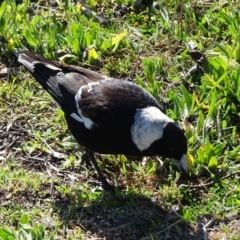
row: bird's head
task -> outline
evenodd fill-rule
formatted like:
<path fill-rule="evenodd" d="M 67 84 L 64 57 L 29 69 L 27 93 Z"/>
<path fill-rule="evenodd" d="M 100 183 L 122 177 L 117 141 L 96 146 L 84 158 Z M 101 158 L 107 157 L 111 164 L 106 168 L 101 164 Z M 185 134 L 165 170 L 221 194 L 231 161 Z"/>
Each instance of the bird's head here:
<path fill-rule="evenodd" d="M 166 147 L 166 157 L 168 157 L 173 160 L 173 161 L 178 167 L 182 172 L 188 176 L 190 171 L 192 167 L 192 163 L 187 157 L 187 141 L 186 137 L 184 133 L 175 122 L 169 122 L 164 126 L 163 131 L 163 133 L 162 138 Z"/>
<path fill-rule="evenodd" d="M 143 109 L 139 109 L 136 113 L 134 119 L 134 123 L 131 129 L 132 139 L 138 149 L 146 155 L 158 155 L 162 156 L 167 157 L 173 160 L 180 169 L 188 176 L 192 165 L 190 161 L 188 161 L 187 156 L 187 140 L 185 134 L 175 122 L 163 113 L 158 108 L 154 107 L 148 107 Z"/>

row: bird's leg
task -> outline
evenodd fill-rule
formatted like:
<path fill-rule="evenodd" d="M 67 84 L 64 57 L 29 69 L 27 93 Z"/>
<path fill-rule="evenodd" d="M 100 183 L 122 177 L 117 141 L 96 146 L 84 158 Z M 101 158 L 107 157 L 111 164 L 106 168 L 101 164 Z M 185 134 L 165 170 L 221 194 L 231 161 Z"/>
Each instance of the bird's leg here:
<path fill-rule="evenodd" d="M 93 153 L 91 152 L 93 151 L 87 150 L 86 151 L 87 153 L 90 159 L 90 160 L 94 166 L 94 167 L 96 170 L 98 174 L 99 179 L 102 183 L 103 189 L 107 191 L 114 191 L 115 187 L 108 183 L 108 182 L 104 176 L 103 176 L 102 172 L 99 167 L 97 163 Z"/>
<path fill-rule="evenodd" d="M 86 168 L 90 168 L 88 167 L 92 166 L 89 159 L 90 158 L 87 152 L 86 152 L 82 154 L 81 159 L 80 166 L 83 166 L 81 165 L 86 164 Z"/>
<path fill-rule="evenodd" d="M 150 19 L 154 14 L 154 8 L 152 4 L 148 5 L 148 15 Z"/>

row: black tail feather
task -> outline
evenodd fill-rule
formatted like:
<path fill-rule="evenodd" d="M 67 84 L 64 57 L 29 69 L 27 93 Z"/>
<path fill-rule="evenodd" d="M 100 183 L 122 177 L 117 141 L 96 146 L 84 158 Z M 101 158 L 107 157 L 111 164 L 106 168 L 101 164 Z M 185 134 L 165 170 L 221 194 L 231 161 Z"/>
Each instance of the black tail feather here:
<path fill-rule="evenodd" d="M 46 91 L 50 92 L 49 93 L 60 106 L 63 107 L 64 103 L 62 94 L 59 87 L 57 76 L 57 74 L 61 72 L 61 68 L 60 70 L 61 65 L 58 63 L 45 58 L 40 55 L 36 54 L 27 51 L 23 51 L 19 56 L 18 61 L 24 65 L 24 66 L 32 75 Z"/>

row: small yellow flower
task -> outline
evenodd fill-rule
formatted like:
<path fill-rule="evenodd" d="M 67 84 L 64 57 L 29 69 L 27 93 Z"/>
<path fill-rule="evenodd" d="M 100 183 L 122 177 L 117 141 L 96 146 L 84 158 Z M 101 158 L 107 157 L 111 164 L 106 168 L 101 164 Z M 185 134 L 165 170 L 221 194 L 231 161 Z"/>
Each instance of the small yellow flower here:
<path fill-rule="evenodd" d="M 12 38 L 8 40 L 8 44 L 11 46 L 15 45 L 14 44 L 14 40 Z"/>
<path fill-rule="evenodd" d="M 78 2 L 76 5 L 76 9 L 80 12 L 82 9 L 82 5 Z"/>

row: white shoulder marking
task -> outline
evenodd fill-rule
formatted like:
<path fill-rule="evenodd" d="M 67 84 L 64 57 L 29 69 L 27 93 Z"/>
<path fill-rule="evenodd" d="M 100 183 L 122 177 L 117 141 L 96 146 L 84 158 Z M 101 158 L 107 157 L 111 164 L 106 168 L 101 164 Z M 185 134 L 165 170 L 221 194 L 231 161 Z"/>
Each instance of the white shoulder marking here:
<path fill-rule="evenodd" d="M 104 81 L 113 80 L 114 80 L 114 78 L 106 76 L 104 76 Z"/>
<path fill-rule="evenodd" d="M 79 108 L 79 104 L 78 104 L 81 99 L 81 95 L 84 88 L 89 88 L 88 91 L 89 92 L 91 92 L 93 90 L 92 87 L 93 85 L 98 84 L 100 83 L 97 82 L 92 82 L 88 84 L 81 87 L 80 88 L 75 96 L 76 105 L 79 116 L 79 117 L 82 121 L 87 129 L 91 130 L 94 125 L 97 125 L 92 121 L 90 121 L 92 120 L 82 115 L 81 109 Z M 72 117 L 77 120 L 75 115 L 71 114 Z M 77 115 L 76 112 L 75 114 Z"/>
<path fill-rule="evenodd" d="M 98 82 L 90 82 L 92 83 L 88 83 L 87 85 L 81 87 L 80 89 L 85 87 L 89 87 L 88 92 L 91 92 L 93 90 L 92 87 L 94 85 L 96 85 L 100 83 Z"/>
<path fill-rule="evenodd" d="M 79 122 L 83 122 L 83 119 L 79 117 L 76 113 L 72 113 L 70 116 Z"/>
<path fill-rule="evenodd" d="M 46 63 L 40 62 L 43 64 L 48 68 L 53 69 L 51 70 L 56 70 L 61 71 L 61 69 L 53 65 Z"/>
<path fill-rule="evenodd" d="M 148 108 L 138 109 L 134 117 L 134 122 L 132 126 L 131 127 L 131 133 L 132 139 L 135 144 L 140 151 L 142 151 L 148 149 L 153 142 L 157 140 L 162 138 L 163 132 L 163 130 L 166 124 L 170 122 L 173 122 L 173 120 L 159 110 L 158 108 L 154 107 L 146 107 Z"/>

